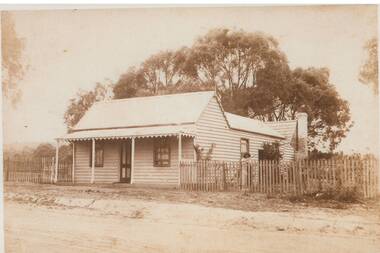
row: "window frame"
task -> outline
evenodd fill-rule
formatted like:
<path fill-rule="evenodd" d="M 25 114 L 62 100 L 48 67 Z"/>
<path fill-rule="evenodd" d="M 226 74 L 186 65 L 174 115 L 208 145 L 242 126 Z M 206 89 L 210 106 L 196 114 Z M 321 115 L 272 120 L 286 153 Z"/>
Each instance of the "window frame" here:
<path fill-rule="evenodd" d="M 160 138 L 154 140 L 153 151 L 153 166 L 156 167 L 170 167 L 171 165 L 171 146 L 170 139 L 168 138 Z M 168 154 L 168 159 L 158 159 L 158 149 L 164 149 L 162 148 L 166 148 L 168 149 L 167 156 Z M 167 164 L 163 164 L 163 161 L 167 161 Z"/>
<path fill-rule="evenodd" d="M 98 143 L 95 143 L 95 167 L 104 167 L 104 143 L 100 142 L 96 142 Z M 89 162 L 89 166 L 92 167 L 92 142 L 90 145 L 90 150 L 89 154 L 90 154 Z M 100 151 L 101 149 L 101 163 L 97 163 L 97 151 Z"/>
<path fill-rule="evenodd" d="M 240 138 L 240 154 L 242 159 L 244 155 L 245 154 L 247 153 L 250 154 L 250 140 L 247 138 Z M 245 153 L 242 153 L 242 142 L 245 141 L 246 141 L 245 146 L 246 144 L 246 149 L 247 149 Z"/>
<path fill-rule="evenodd" d="M 263 152 L 264 154 L 264 149 L 258 149 L 258 161 L 261 161 L 265 160 L 263 156 L 264 156 Z"/>

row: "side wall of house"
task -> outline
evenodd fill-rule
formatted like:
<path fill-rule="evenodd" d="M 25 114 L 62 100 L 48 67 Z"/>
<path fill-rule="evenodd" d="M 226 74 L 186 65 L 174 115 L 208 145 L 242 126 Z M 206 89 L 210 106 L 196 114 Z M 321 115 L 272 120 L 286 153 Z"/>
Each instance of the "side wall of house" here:
<path fill-rule="evenodd" d="M 278 122 L 268 123 L 268 126 L 272 127 L 272 128 L 286 137 L 286 139 L 282 140 L 280 143 L 280 151 L 283 155 L 283 159 L 286 160 L 293 160 L 295 157 L 295 151 L 292 145 L 292 142 L 295 142 L 296 138 L 296 129 L 297 123 L 294 121 L 282 121 Z"/>
<path fill-rule="evenodd" d="M 288 161 L 294 160 L 295 156 L 295 152 L 292 146 L 291 145 L 291 139 L 287 138 L 287 139 L 281 141 L 280 144 L 280 152 L 283 156 L 282 155 L 283 160 Z"/>
<path fill-rule="evenodd" d="M 115 141 L 109 141 L 104 143 L 104 156 L 103 167 L 95 167 L 95 171 L 94 178 L 95 183 L 111 183 L 119 181 L 119 163 L 120 159 L 119 155 L 120 151 L 119 147 L 119 143 Z M 75 183 L 91 183 L 91 171 L 90 160 L 91 142 L 89 141 L 83 141 L 75 143 L 75 168 L 74 177 Z"/>
<path fill-rule="evenodd" d="M 195 142 L 206 152 L 210 149 L 211 144 L 215 144 L 211 155 L 213 160 L 223 160 L 236 161 L 240 160 L 240 139 L 243 138 L 249 139 L 249 146 L 251 157 L 254 159 L 258 159 L 258 153 L 260 148 L 261 150 L 264 142 L 272 142 L 279 140 L 273 137 L 257 134 L 231 129 L 230 130 L 221 108 L 215 97 L 210 100 L 208 105 L 201 115 L 196 125 L 196 136 Z M 292 155 L 287 153 L 293 151 L 288 149 L 283 149 L 282 151 L 286 152 L 285 157 L 289 157 Z"/>
<path fill-rule="evenodd" d="M 154 139 L 150 138 L 137 139 L 135 149 L 135 164 L 133 172 L 133 176 L 134 184 L 141 184 L 164 185 L 171 185 L 176 186 L 178 183 L 179 170 L 178 167 L 178 137 L 170 137 L 170 167 L 155 167 L 153 155 Z M 193 143 L 192 138 L 188 138 L 182 137 L 182 159 L 186 160 L 193 159 L 194 155 Z"/>

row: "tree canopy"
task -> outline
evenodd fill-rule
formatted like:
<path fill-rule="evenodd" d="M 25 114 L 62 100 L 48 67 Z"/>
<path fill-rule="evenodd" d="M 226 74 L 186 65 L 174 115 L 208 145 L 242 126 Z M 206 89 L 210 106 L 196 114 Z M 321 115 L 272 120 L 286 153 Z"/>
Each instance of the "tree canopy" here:
<path fill-rule="evenodd" d="M 284 115 L 287 114 L 284 118 L 294 119 L 296 112 L 302 111 L 308 113 L 308 124 L 309 148 L 319 148 L 322 146 L 331 150 L 332 152 L 346 135 L 353 124 L 350 119 L 350 112 L 348 102 L 341 98 L 333 85 L 329 81 L 329 70 L 325 68 L 311 68 L 305 69 L 297 68 L 292 73 L 292 82 L 290 83 L 284 108 Z"/>
<path fill-rule="evenodd" d="M 373 38 L 367 42 L 364 48 L 366 50 L 367 54 L 367 59 L 366 61 L 361 68 L 359 76 L 359 81 L 363 83 L 364 84 L 371 86 L 373 90 L 376 95 L 378 94 L 378 43 L 377 38 Z"/>
<path fill-rule="evenodd" d="M 202 37 L 198 38 L 190 50 L 188 65 L 192 66 L 187 68 L 187 73 L 203 84 L 209 83 L 213 86 L 217 86 L 219 90 L 228 91 L 233 97 L 234 91 L 245 88 L 256 86 L 256 81 L 257 73 L 261 70 L 276 66 L 287 61 L 285 55 L 279 50 L 277 41 L 271 36 L 261 33 L 249 33 L 242 31 L 232 31 L 228 29 L 217 29 L 212 30 Z"/>
<path fill-rule="evenodd" d="M 266 121 L 294 119 L 297 112 L 308 112 L 309 149 L 327 148 L 333 151 L 347 133 L 352 125 L 348 103 L 340 97 L 334 86 L 329 79 L 330 74 L 328 68 L 303 68 L 290 69 L 286 55 L 282 52 L 276 39 L 269 35 L 260 32 L 250 33 L 241 30 L 219 29 L 214 29 L 197 39 L 191 47 L 185 47 L 175 51 L 163 51 L 153 55 L 138 66 L 128 69 L 113 86 L 114 98 L 118 99 L 139 96 L 206 90 L 217 90 L 221 98 L 223 107 L 226 111 Z M 87 93 L 79 93 L 77 98 L 71 100 L 70 106 L 65 115 L 66 122 L 70 127 L 77 122 L 93 102 L 96 93 L 96 89 Z"/>
<path fill-rule="evenodd" d="M 2 82 L 2 88 L 4 96 L 10 101 L 12 105 L 16 105 L 21 97 L 21 91 L 18 86 L 18 81 L 23 79 L 25 72 L 27 68 L 27 65 L 22 63 L 23 57 L 23 51 L 25 47 L 25 43 L 24 39 L 18 36 L 15 30 L 15 24 L 12 17 L 10 13 L 4 10 L 1 14 L 1 37 L 2 59 L 2 75 L 3 73 Z"/>
<path fill-rule="evenodd" d="M 94 102 L 109 99 L 113 97 L 112 92 L 111 83 L 104 84 L 100 83 L 97 83 L 94 89 L 89 91 L 81 90 L 77 93 L 75 98 L 70 99 L 68 108 L 65 112 L 64 117 L 65 122 L 69 130 L 78 123 L 78 122 L 83 116 L 88 109 L 92 106 Z"/>

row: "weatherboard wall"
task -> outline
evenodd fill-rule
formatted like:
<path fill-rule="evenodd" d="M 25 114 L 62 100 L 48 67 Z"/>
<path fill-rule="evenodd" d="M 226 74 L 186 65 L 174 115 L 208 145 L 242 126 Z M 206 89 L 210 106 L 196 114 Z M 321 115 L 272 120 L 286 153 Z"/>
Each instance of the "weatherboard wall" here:
<path fill-rule="evenodd" d="M 154 140 L 153 138 L 139 139 L 136 141 L 135 154 L 135 161 L 133 173 L 133 184 L 143 184 L 166 185 L 178 185 L 178 178 L 179 174 L 178 163 L 178 137 L 170 137 L 170 167 L 154 167 L 154 158 L 153 154 Z M 187 160 L 192 160 L 194 156 L 194 151 L 192 144 L 192 138 L 186 138 L 182 137 L 182 159 Z"/>
<path fill-rule="evenodd" d="M 285 139 L 280 142 L 280 150 L 283 155 L 283 159 L 286 160 L 293 160 L 295 156 L 295 154 L 293 146 L 296 139 L 297 129 L 297 121 L 295 120 L 288 120 L 288 121 L 266 122 L 268 125 L 278 132 L 285 136 Z"/>
<path fill-rule="evenodd" d="M 109 142 L 104 142 L 104 161 L 102 167 L 95 167 L 95 171 L 94 175 L 96 183 L 110 183 L 119 181 L 119 159 L 120 147 L 118 142 L 111 141 L 113 142 L 107 141 Z M 74 182 L 77 183 L 91 183 L 91 170 L 90 161 L 91 141 L 81 141 L 76 143 L 75 156 L 75 160 Z"/>
<path fill-rule="evenodd" d="M 249 151 L 253 159 L 258 159 L 258 153 L 265 142 L 273 142 L 278 141 L 282 144 L 287 141 L 278 138 L 259 134 L 242 131 L 240 130 L 230 129 L 225 118 L 222 110 L 216 98 L 213 97 L 201 115 L 196 124 L 196 137 L 195 141 L 203 150 L 203 152 L 207 152 L 214 143 L 214 147 L 211 156 L 211 160 L 220 160 L 237 161 L 241 159 L 240 150 L 240 139 L 245 138 L 249 140 Z M 284 160 L 290 160 L 294 155 L 293 150 L 281 145 L 280 149 L 283 154 Z"/>

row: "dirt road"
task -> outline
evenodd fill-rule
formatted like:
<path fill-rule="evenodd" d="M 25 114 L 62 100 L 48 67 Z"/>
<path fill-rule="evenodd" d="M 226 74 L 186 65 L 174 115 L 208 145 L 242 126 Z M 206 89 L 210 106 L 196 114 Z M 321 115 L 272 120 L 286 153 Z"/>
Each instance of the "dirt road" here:
<path fill-rule="evenodd" d="M 380 252 L 380 222 L 377 215 L 358 215 L 344 210 L 340 213 L 318 208 L 307 208 L 300 211 L 293 210 L 273 211 L 245 211 L 211 207 L 203 205 L 131 198 L 121 200 L 113 198 L 97 198 L 93 195 L 76 197 L 50 192 L 42 194 L 7 190 L 5 196 L 5 232 L 6 252 L 304 252 L 345 252 Z"/>

